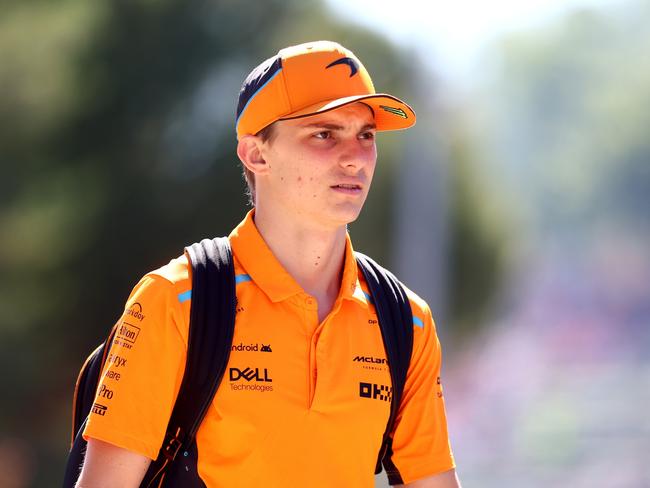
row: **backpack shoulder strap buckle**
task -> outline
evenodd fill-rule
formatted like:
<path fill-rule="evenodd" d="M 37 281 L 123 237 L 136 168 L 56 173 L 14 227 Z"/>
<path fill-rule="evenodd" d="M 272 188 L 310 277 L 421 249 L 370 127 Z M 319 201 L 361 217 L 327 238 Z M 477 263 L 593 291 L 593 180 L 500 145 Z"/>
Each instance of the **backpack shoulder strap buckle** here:
<path fill-rule="evenodd" d="M 181 428 L 178 428 L 175 435 L 168 434 L 161 451 L 165 458 L 170 462 L 174 460 L 179 451 L 182 446 L 182 442 L 179 438 Z"/>

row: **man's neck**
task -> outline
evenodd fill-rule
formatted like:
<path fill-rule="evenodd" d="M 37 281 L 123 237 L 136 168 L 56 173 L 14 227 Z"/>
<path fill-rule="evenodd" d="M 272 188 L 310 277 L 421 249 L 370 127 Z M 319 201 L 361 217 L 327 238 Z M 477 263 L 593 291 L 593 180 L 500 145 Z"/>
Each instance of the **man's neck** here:
<path fill-rule="evenodd" d="M 317 299 L 319 306 L 319 317 L 321 322 L 330 311 L 339 292 L 345 256 L 346 234 L 346 229 L 343 225 L 337 229 L 329 230 L 297 225 L 289 219 L 276 219 L 257 209 L 254 218 L 257 229 L 277 259 L 287 271 L 306 292 Z"/>

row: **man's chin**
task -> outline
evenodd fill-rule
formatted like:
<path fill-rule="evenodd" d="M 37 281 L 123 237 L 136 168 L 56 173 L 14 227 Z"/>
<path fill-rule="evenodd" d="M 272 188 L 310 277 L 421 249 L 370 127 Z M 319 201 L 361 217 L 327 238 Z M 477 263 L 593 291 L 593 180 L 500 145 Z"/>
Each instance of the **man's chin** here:
<path fill-rule="evenodd" d="M 336 224 L 337 227 L 347 225 L 357 220 L 361 212 L 361 208 L 356 207 L 354 208 L 350 208 L 340 209 L 332 219 Z"/>

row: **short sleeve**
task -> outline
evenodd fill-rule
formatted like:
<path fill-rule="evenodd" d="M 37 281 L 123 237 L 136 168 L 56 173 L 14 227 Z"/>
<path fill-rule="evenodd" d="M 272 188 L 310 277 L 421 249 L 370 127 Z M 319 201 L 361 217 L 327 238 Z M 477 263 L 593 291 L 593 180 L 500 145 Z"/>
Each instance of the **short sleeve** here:
<path fill-rule="evenodd" d="M 391 468 L 386 470 L 392 484 L 400 479 L 403 484 L 452 469 L 455 465 L 449 442 L 444 401 L 440 376 L 442 354 L 440 345 L 429 308 L 425 307 L 421 317 L 414 306 L 414 346 L 400 410 L 397 417 L 393 436 Z"/>
<path fill-rule="evenodd" d="M 187 346 L 178 326 L 184 320 L 174 285 L 161 276 L 151 274 L 144 277 L 136 286 L 128 299 L 124 313 L 116 325 L 117 329 L 101 375 L 95 400 L 83 434 L 85 439 L 95 438 L 138 453 L 155 460 L 162 444 L 168 421 L 181 383 L 184 370 Z"/>

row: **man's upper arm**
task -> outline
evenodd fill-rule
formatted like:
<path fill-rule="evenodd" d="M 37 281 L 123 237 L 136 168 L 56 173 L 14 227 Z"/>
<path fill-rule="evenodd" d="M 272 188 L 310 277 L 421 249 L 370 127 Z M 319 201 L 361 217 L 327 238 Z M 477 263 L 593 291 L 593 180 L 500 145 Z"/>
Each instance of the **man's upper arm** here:
<path fill-rule="evenodd" d="M 158 456 L 184 371 L 186 351 L 186 345 L 177 324 L 182 321 L 180 303 L 172 283 L 161 277 L 148 275 L 139 282 L 128 301 L 126 309 L 118 324 L 118 330 L 109 352 L 100 378 L 96 397 L 83 433 L 85 439 L 97 439 L 153 459 Z"/>
<path fill-rule="evenodd" d="M 445 480 L 448 475 L 442 474 L 455 468 L 455 464 L 449 443 L 445 408 L 440 377 L 442 355 L 431 313 L 425 302 L 417 298 L 411 300 L 414 317 L 414 347 L 401 405 L 399 410 L 393 435 L 392 454 L 387 467 L 389 480 L 394 483 L 407 483 L 428 478 Z M 455 486 L 442 484 L 441 486 Z"/>
<path fill-rule="evenodd" d="M 138 486 L 152 459 L 157 457 L 182 379 L 186 359 L 187 321 L 188 310 L 182 309 L 176 282 L 180 281 L 180 287 L 189 286 L 188 279 L 168 279 L 166 266 L 161 271 L 148 274 L 136 285 L 128 300 L 100 377 L 95 400 L 83 433 L 88 445 L 81 477 L 81 486 L 101 487 L 106 486 Z"/>
<path fill-rule="evenodd" d="M 96 439 L 88 439 L 87 449 L 83 466 L 76 488 L 105 488 L 111 487 L 138 488 L 152 460 L 145 456 Z"/>

